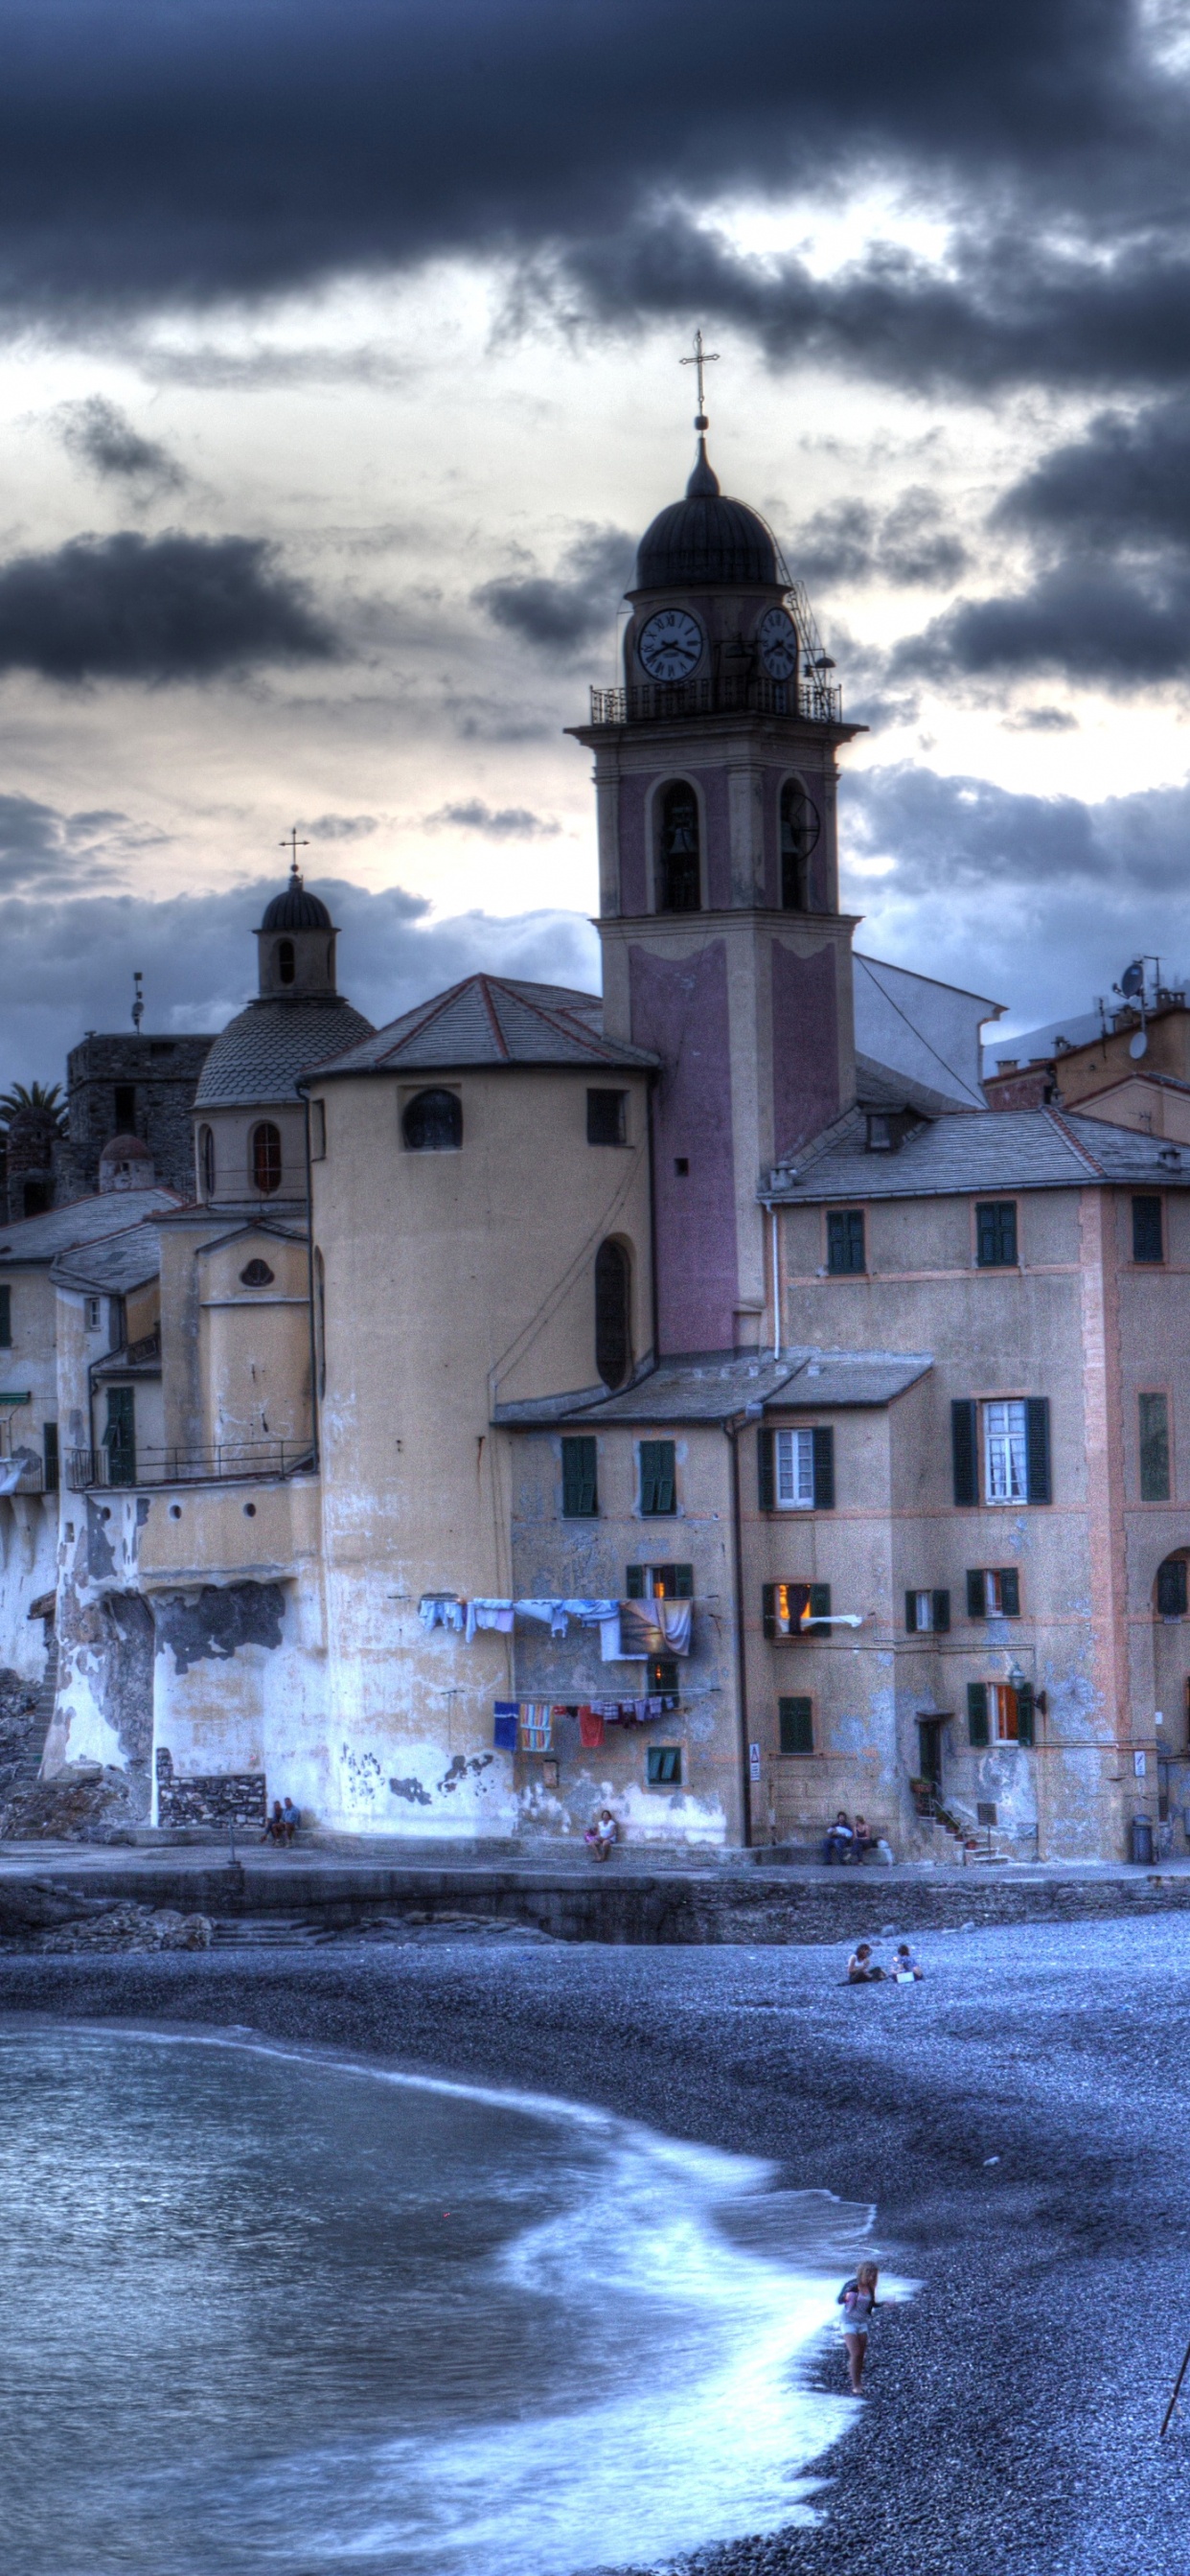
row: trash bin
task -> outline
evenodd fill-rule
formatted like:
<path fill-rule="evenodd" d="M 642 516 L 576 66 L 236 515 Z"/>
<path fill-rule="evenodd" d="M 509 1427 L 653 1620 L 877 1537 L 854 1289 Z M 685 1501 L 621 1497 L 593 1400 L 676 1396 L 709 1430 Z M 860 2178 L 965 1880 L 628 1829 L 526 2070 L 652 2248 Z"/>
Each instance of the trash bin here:
<path fill-rule="evenodd" d="M 1131 1824 L 1131 1859 L 1134 1864 L 1151 1865 L 1154 1857 L 1152 1824 L 1149 1818 L 1138 1815 L 1133 1817 Z"/>

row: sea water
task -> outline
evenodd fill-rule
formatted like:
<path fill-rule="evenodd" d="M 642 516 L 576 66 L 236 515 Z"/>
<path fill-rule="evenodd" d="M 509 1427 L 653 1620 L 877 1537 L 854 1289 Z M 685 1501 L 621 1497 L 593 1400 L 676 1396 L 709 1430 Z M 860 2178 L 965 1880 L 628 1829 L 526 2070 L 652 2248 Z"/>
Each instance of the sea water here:
<path fill-rule="evenodd" d="M 0 2544 L 19 2576 L 387 2576 L 569 2576 L 590 2568 L 651 2568 L 698 2544 L 809 2517 L 813 2461 L 850 2420 L 849 2401 L 811 2390 L 803 2366 L 832 2318 L 841 2266 L 855 2259 L 869 2214 L 813 2192 L 779 2192 L 769 2165 L 677 2142 L 577 2105 L 441 2082 L 229 2032 L 186 2033 L 27 2021 L 0 2026 Z"/>

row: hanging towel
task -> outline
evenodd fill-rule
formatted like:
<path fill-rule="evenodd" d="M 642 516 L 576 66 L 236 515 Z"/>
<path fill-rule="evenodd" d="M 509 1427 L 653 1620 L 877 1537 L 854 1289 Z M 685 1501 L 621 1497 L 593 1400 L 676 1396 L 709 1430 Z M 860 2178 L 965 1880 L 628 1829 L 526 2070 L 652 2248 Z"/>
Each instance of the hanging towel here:
<path fill-rule="evenodd" d="M 658 1600 L 632 1600 L 620 1604 L 620 1660 L 644 1660 L 667 1652 L 665 1636 L 657 1616 L 663 1606 Z"/>
<path fill-rule="evenodd" d="M 668 1652 L 676 1656 L 687 1656 L 690 1651 L 692 1623 L 692 1604 L 689 1599 L 656 1601 L 653 1606 Z"/>
<path fill-rule="evenodd" d="M 618 1607 L 614 1614 L 600 1622 L 601 1644 L 601 1661 L 619 1661 L 621 1653 L 621 1625 Z"/>
<path fill-rule="evenodd" d="M 419 1602 L 418 1614 L 424 1629 L 428 1632 L 440 1625 L 460 1633 L 464 1626 L 464 1608 L 456 1595 L 423 1594 Z"/>
<path fill-rule="evenodd" d="M 546 1702 L 525 1702 L 520 1705 L 519 1748 L 522 1753 L 545 1754 L 550 1752 L 552 1743 L 551 1704 Z"/>
<path fill-rule="evenodd" d="M 561 1601 L 546 1598 L 516 1600 L 514 1607 L 517 1613 L 549 1625 L 553 1637 L 566 1637 L 568 1624 L 565 1605 Z"/>
<path fill-rule="evenodd" d="M 591 1705 L 580 1705 L 578 1712 L 580 1743 L 585 1749 L 597 1749 L 604 1744 L 605 1720 Z"/>
<path fill-rule="evenodd" d="M 504 1633 L 511 1633 L 513 1625 L 513 1602 L 509 1599 L 479 1597 L 468 1602 L 466 1612 L 466 1642 L 472 1642 L 477 1629 L 494 1629 Z"/>
<path fill-rule="evenodd" d="M 518 1702 L 496 1701 L 494 1705 L 494 1726 L 493 1741 L 496 1748 L 516 1752 L 518 1740 L 518 1723 L 520 1711 Z"/>
<path fill-rule="evenodd" d="M 615 1616 L 618 1610 L 618 1601 L 610 1598 L 565 1598 L 558 1606 L 570 1616 L 587 1626 L 599 1625 Z"/>

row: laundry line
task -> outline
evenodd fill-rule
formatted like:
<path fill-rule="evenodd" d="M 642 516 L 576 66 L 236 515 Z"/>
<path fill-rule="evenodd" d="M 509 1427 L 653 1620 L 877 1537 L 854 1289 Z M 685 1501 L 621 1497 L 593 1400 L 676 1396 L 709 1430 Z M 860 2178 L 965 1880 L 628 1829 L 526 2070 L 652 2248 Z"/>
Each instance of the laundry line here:
<path fill-rule="evenodd" d="M 554 1640 L 567 1637 L 571 1620 L 584 1629 L 599 1628 L 601 1662 L 636 1661 L 689 1655 L 691 1645 L 693 1609 L 692 1600 L 619 1600 L 608 1597 L 510 1597 L 478 1596 L 464 1599 L 456 1594 L 428 1592 L 419 1597 L 418 1616 L 427 1634 L 439 1626 L 462 1636 L 469 1645 L 481 1630 L 511 1635 L 516 1616 L 548 1627 Z"/>

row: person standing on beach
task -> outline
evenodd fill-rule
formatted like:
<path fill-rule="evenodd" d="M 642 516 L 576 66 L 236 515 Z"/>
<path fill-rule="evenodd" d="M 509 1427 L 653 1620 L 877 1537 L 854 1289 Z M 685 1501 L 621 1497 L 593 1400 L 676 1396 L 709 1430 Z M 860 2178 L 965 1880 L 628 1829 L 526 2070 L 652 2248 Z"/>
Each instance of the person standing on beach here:
<path fill-rule="evenodd" d="M 837 2303 L 842 2311 L 841 2326 L 848 2362 L 851 2392 L 858 2397 L 862 2392 L 862 2381 L 867 2349 L 870 2318 L 875 2308 L 878 2267 L 870 2260 L 859 2265 L 856 2276 L 844 2284 Z"/>

